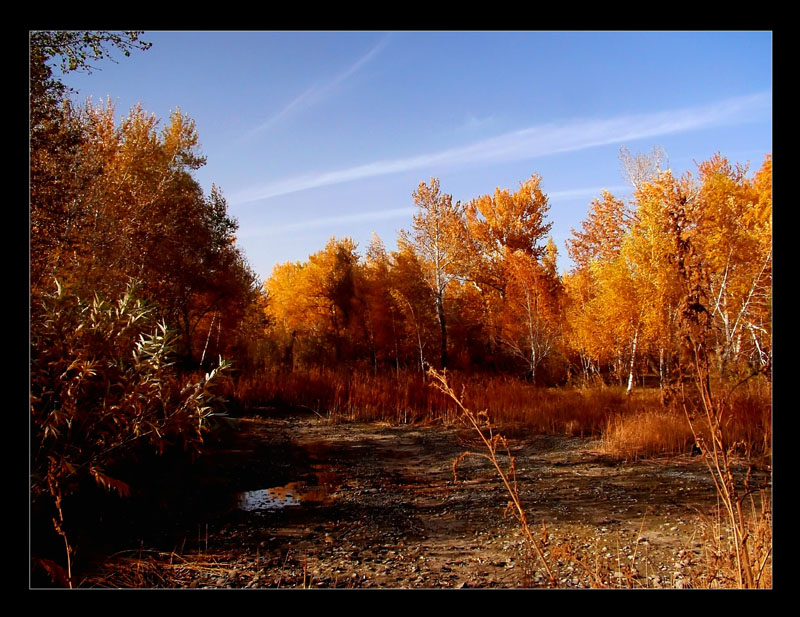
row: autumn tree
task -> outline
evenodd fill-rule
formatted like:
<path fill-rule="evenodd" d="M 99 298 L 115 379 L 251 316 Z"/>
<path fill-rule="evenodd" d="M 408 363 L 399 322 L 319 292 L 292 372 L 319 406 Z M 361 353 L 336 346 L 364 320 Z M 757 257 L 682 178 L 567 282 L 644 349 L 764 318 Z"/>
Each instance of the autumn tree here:
<path fill-rule="evenodd" d="M 362 275 L 356 244 L 349 238 L 339 239 L 331 238 L 324 249 L 311 255 L 307 262 L 277 265 L 265 285 L 268 295 L 268 313 L 284 349 L 283 357 L 287 364 L 294 366 L 300 361 L 323 364 L 329 361 L 334 365 L 355 360 L 361 349 L 368 347 L 363 325 Z"/>
<path fill-rule="evenodd" d="M 54 278 L 80 289 L 83 296 L 98 292 L 111 297 L 122 294 L 132 277 L 141 281 L 141 292 L 155 303 L 160 317 L 181 330 L 182 357 L 190 365 L 225 352 L 232 333 L 245 308 L 255 300 L 255 277 L 235 244 L 236 221 L 229 216 L 222 192 L 214 186 L 206 197 L 192 173 L 206 162 L 198 150 L 198 135 L 193 121 L 176 109 L 162 129 L 160 121 L 137 105 L 118 122 L 113 104 L 74 106 L 66 96 L 68 89 L 52 76 L 51 64 L 61 62 L 61 71 L 92 70 L 94 63 L 109 58 L 115 50 L 127 55 L 134 49 L 148 49 L 137 33 L 77 32 L 36 32 L 31 34 L 31 181 L 30 204 L 31 295 L 35 299 L 52 288 Z"/>
<path fill-rule="evenodd" d="M 406 356 L 414 359 L 410 364 L 418 366 L 420 371 L 424 374 L 429 355 L 427 350 L 433 348 L 436 341 L 437 304 L 434 297 L 433 291 L 427 281 L 425 264 L 410 243 L 401 235 L 398 240 L 398 250 L 391 253 L 391 296 L 402 319 L 400 323 Z"/>
<path fill-rule="evenodd" d="M 629 349 L 629 386 L 632 387 L 632 368 L 635 360 L 641 322 L 640 308 L 633 287 L 633 274 L 621 250 L 634 218 L 622 201 L 617 199 L 609 191 L 603 191 L 602 198 L 592 200 L 587 218 L 581 223 L 582 231 L 572 230 L 572 238 L 567 240 L 567 252 L 575 265 L 567 289 L 570 296 L 570 335 L 582 355 L 583 373 L 587 374 L 590 356 L 594 361 L 612 364 L 616 373 L 621 377 L 624 353 L 623 348 Z"/>
<path fill-rule="evenodd" d="M 536 380 L 536 370 L 544 360 L 554 352 L 560 333 L 559 323 L 561 311 L 560 294 L 560 282 L 554 269 L 555 261 L 541 263 L 532 256 L 520 250 L 508 251 L 505 261 L 507 279 L 503 310 L 500 316 L 500 339 L 512 354 L 524 362 L 530 380 Z"/>
<path fill-rule="evenodd" d="M 72 31 L 68 32 L 34 31 L 29 34 L 30 207 L 30 273 L 32 293 L 38 299 L 41 291 L 50 289 L 53 276 L 65 262 L 78 251 L 77 241 L 91 214 L 91 209 L 83 199 L 87 185 L 102 171 L 97 161 L 87 161 L 82 148 L 87 141 L 80 112 L 75 109 L 67 95 L 72 91 L 53 75 L 53 67 L 57 65 L 63 74 L 72 71 L 91 71 L 97 61 L 113 59 L 113 52 L 117 51 L 128 57 L 132 50 L 147 50 L 151 44 L 140 39 L 141 32 Z"/>
<path fill-rule="evenodd" d="M 683 233 L 696 234 L 696 187 L 689 173 L 676 179 L 670 171 L 664 171 L 656 178 L 642 184 L 635 192 L 637 207 L 637 219 L 628 236 L 623 251 L 636 274 L 636 292 L 640 298 L 643 341 L 658 353 L 658 371 L 662 387 L 669 379 L 673 356 L 677 343 L 678 313 L 683 292 L 681 281 L 675 266 L 676 254 L 673 237 L 676 218 L 684 221 Z"/>
<path fill-rule="evenodd" d="M 568 255 L 578 269 L 588 268 L 593 261 L 609 262 L 618 256 L 624 239 L 634 219 L 633 215 L 624 202 L 616 198 L 609 191 L 603 190 L 601 199 L 596 198 L 591 202 L 587 218 L 581 222 L 581 232 L 571 228 L 571 236 L 566 242 Z"/>
<path fill-rule="evenodd" d="M 771 344 L 772 231 L 771 222 L 771 157 L 767 157 L 762 166 L 752 179 L 746 178 L 747 167 L 739 165 L 734 166 L 719 154 L 699 165 L 698 220 L 698 248 L 705 257 L 704 263 L 708 271 L 709 310 L 715 325 L 717 371 L 723 376 L 732 369 L 746 372 L 749 366 L 765 368 L 769 365 Z"/>
<path fill-rule="evenodd" d="M 471 276 L 479 285 L 491 287 L 502 294 L 504 290 L 505 273 L 504 263 L 505 255 L 518 251 L 537 260 L 541 259 L 545 251 L 541 241 L 551 229 L 553 223 L 546 223 L 545 218 L 549 208 L 549 201 L 541 189 L 541 177 L 535 174 L 521 184 L 519 190 L 513 193 L 497 188 L 493 195 L 484 195 L 470 201 L 465 208 L 465 215 L 470 238 L 473 244 L 472 248 L 476 253 L 471 270 Z"/>
<path fill-rule="evenodd" d="M 308 319 L 310 307 L 307 294 L 305 293 L 304 266 L 300 263 L 285 262 L 274 267 L 270 276 L 264 284 L 264 288 L 267 300 L 265 310 L 272 337 L 279 349 L 278 356 L 281 363 L 292 369 L 296 367 L 298 336 L 302 345 L 307 335 L 313 328 Z"/>
<path fill-rule="evenodd" d="M 235 244 L 236 222 L 227 214 L 227 203 L 216 186 L 207 197 L 191 173 L 206 162 L 197 151 L 198 137 L 193 121 L 176 109 L 165 127 L 159 130 L 159 121 L 136 105 L 120 124 L 115 123 L 113 106 L 107 104 L 86 107 L 88 143 L 85 152 L 87 160 L 96 161 L 102 171 L 83 191 L 83 202 L 91 206 L 93 216 L 81 235 L 84 256 L 74 265 L 75 277 L 90 289 L 116 293 L 127 278 L 133 276 L 143 281 L 144 291 L 159 307 L 165 320 L 180 326 L 182 334 L 183 355 L 187 362 L 197 362 L 202 358 L 208 329 L 215 325 L 222 328 L 221 314 L 228 320 L 227 328 L 231 329 L 241 313 L 242 307 L 252 301 L 256 280 Z"/>
<path fill-rule="evenodd" d="M 395 370 L 399 372 L 400 362 L 400 340 L 402 311 L 392 293 L 392 266 L 389 255 L 383 242 L 374 231 L 371 241 L 367 249 L 362 270 L 362 284 L 363 318 L 371 363 L 376 372 L 380 365 L 394 364 Z"/>
<path fill-rule="evenodd" d="M 224 327 L 226 320 L 221 312 L 214 315 L 207 331 L 204 349 L 206 360 L 217 357 L 225 349 L 226 357 L 235 358 L 237 369 L 251 373 L 255 370 L 266 368 L 274 358 L 273 342 L 270 336 L 272 324 L 269 318 L 268 307 L 269 299 L 264 286 L 255 288 L 251 301 L 242 308 L 242 312 L 233 328 Z"/>
<path fill-rule="evenodd" d="M 564 275 L 563 279 L 564 297 L 564 314 L 569 317 L 564 320 L 564 327 L 562 333 L 568 353 L 574 359 L 577 355 L 577 362 L 573 362 L 585 383 L 600 374 L 601 362 L 606 360 L 598 355 L 597 333 L 603 332 L 592 308 L 592 302 L 596 295 L 596 283 L 588 268 L 574 269 Z"/>
<path fill-rule="evenodd" d="M 411 232 L 401 231 L 401 239 L 418 254 L 423 268 L 423 277 L 431 291 L 435 306 L 440 332 L 440 360 L 442 368 L 448 365 L 448 348 L 447 321 L 445 305 L 449 285 L 462 272 L 469 257 L 466 231 L 462 214 L 463 210 L 460 202 L 453 204 L 451 195 L 440 192 L 439 179 L 431 178 L 429 186 L 422 181 L 412 195 L 419 212 L 413 216 L 413 224 Z"/>
<path fill-rule="evenodd" d="M 647 313 L 664 309 L 664 305 L 651 293 L 648 299 L 645 289 L 653 280 L 653 269 L 646 261 L 644 245 L 650 242 L 651 250 L 664 236 L 657 233 L 641 233 L 644 227 L 639 225 L 640 210 L 638 206 L 632 209 L 605 189 L 601 197 L 592 201 L 587 219 L 582 222 L 580 231 L 572 230 L 572 238 L 567 240 L 568 253 L 575 265 L 575 270 L 582 273 L 572 280 L 569 290 L 582 296 L 573 298 L 571 304 L 578 313 L 573 315 L 572 333 L 585 349 L 587 344 L 594 349 L 595 359 L 608 358 L 615 348 L 614 370 L 621 376 L 623 363 L 627 363 L 627 392 L 632 390 L 637 353 L 641 354 L 643 339 L 647 339 L 647 326 L 657 329 L 656 320 Z M 637 192 L 657 178 L 667 159 L 666 151 L 657 146 L 648 154 L 633 154 L 624 146 L 619 150 L 623 174 Z M 575 328 L 589 328 L 580 334 Z M 586 293 L 589 289 L 593 295 L 587 299 Z M 591 315 L 580 313 L 589 310 Z"/>
<path fill-rule="evenodd" d="M 324 250 L 310 256 L 307 274 L 311 291 L 318 313 L 325 316 L 328 328 L 328 336 L 334 351 L 334 360 L 336 364 L 345 359 L 349 360 L 353 358 L 354 347 L 358 344 L 361 332 L 358 326 L 360 319 L 360 295 L 357 291 L 359 284 L 359 257 L 356 251 L 356 245 L 350 237 L 339 240 L 331 237 Z"/>

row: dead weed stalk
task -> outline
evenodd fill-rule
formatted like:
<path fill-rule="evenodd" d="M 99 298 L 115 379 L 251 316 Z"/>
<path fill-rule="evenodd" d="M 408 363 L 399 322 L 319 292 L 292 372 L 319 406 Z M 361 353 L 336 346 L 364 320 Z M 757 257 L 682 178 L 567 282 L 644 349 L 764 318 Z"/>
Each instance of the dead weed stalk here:
<path fill-rule="evenodd" d="M 706 567 L 712 574 L 709 579 L 718 583 L 724 574 L 724 561 L 733 566 L 733 581 L 723 581 L 723 586 L 734 586 L 738 588 L 762 588 L 771 577 L 771 567 L 767 570 L 772 548 L 771 511 L 763 492 L 761 514 L 757 513 L 749 484 L 751 466 L 741 488 L 735 479 L 732 458 L 738 444 L 726 437 L 725 429 L 732 415 L 731 398 L 734 390 L 750 378 L 745 378 L 726 393 L 712 386 L 712 362 L 709 351 L 712 347 L 712 324 L 707 280 L 702 261 L 687 230 L 685 208 L 673 213 L 675 260 L 678 275 L 686 288 L 679 320 L 683 359 L 679 365 L 679 402 L 714 483 L 720 503 L 719 528 L 714 536 L 721 539 L 729 535 L 730 542 L 728 551 L 720 547 Z M 742 505 L 749 496 L 753 512 L 748 515 Z"/>
<path fill-rule="evenodd" d="M 455 460 L 453 466 L 454 478 L 457 478 L 457 467 L 460 461 L 471 455 L 483 458 L 491 462 L 501 479 L 510 497 L 506 511 L 512 513 L 519 523 L 529 554 L 537 556 L 548 574 L 550 585 L 556 587 L 557 581 L 545 557 L 543 549 L 535 537 L 529 525 L 525 511 L 521 503 L 516 477 L 515 459 L 511 454 L 506 438 L 500 434 L 495 434 L 486 410 L 475 413 L 464 405 L 459 397 L 448 384 L 446 370 L 440 373 L 428 365 L 427 373 L 431 379 L 431 384 L 455 402 L 460 411 L 459 418 L 467 425 L 475 430 L 486 449 L 486 452 L 465 452 Z M 498 452 L 503 449 L 509 460 L 508 467 L 505 471 L 498 460 Z"/>

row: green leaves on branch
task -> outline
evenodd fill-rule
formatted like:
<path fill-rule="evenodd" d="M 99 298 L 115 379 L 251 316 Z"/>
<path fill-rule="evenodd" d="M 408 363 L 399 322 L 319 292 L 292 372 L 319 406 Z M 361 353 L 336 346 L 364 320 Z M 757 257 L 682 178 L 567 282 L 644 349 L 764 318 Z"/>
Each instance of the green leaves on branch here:
<path fill-rule="evenodd" d="M 128 58 L 132 50 L 149 50 L 151 43 L 140 40 L 141 31 L 110 32 L 104 31 L 35 31 L 30 34 L 29 44 L 32 55 L 38 55 L 46 59 L 60 57 L 60 71 L 65 72 L 77 70 L 91 71 L 94 67 L 92 63 L 102 60 L 113 60 L 111 50 L 115 48 Z"/>

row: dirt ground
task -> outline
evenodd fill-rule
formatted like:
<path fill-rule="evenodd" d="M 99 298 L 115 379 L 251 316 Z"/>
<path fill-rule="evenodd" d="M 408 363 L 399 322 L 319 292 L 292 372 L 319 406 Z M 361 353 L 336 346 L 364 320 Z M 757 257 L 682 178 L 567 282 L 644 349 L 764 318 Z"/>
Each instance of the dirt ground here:
<path fill-rule="evenodd" d="M 455 480 L 452 465 L 464 451 L 482 452 L 468 428 L 331 423 L 315 415 L 264 409 L 258 417 L 239 418 L 235 441 L 216 451 L 204 462 L 203 505 L 191 522 L 157 540 L 141 541 L 136 549 L 121 552 L 83 580 L 82 586 L 147 586 L 193 588 L 497 588 L 548 587 L 550 581 L 540 561 L 527 555 L 517 520 L 507 510 L 508 494 L 487 459 L 472 455 L 460 460 Z M 510 444 L 516 461 L 519 490 L 529 521 L 538 538 L 547 540 L 546 555 L 559 587 L 590 587 L 593 579 L 589 571 L 599 574 L 607 587 L 683 587 L 704 543 L 698 522 L 716 506 L 715 488 L 701 457 L 680 457 L 623 464 L 599 453 L 597 441 L 565 436 L 511 434 Z M 766 485 L 764 472 L 753 479 Z"/>

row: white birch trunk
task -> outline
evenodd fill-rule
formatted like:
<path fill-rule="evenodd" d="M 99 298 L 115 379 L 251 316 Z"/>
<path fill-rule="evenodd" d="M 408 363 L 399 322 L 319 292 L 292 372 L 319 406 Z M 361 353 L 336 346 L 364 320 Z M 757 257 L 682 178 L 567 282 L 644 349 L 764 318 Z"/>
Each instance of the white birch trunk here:
<path fill-rule="evenodd" d="M 627 383 L 626 395 L 630 395 L 633 387 L 634 371 L 636 352 L 639 330 L 639 326 L 637 325 L 633 339 L 632 345 L 631 358 L 629 369 L 628 384 Z"/>

